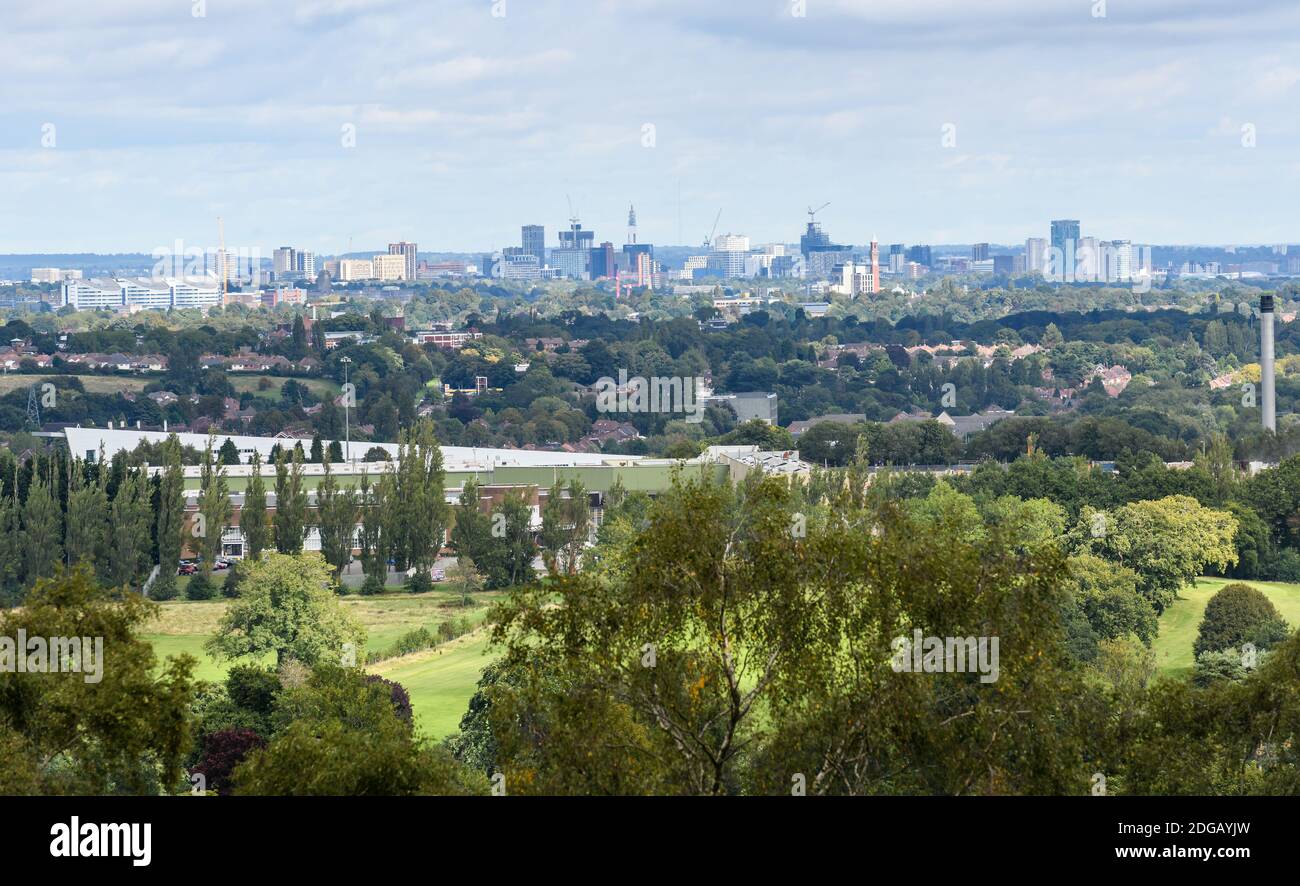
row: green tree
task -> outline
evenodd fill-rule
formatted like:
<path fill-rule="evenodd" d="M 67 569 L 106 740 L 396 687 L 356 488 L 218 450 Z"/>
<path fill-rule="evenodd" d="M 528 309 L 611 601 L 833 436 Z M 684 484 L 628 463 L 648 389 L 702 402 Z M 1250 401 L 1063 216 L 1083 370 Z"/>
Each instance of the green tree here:
<path fill-rule="evenodd" d="M 302 453 L 300 447 L 295 447 L 290 461 L 282 451 L 276 461 L 275 510 L 273 521 L 274 538 L 277 551 L 282 554 L 296 554 L 302 552 L 305 535 L 305 526 L 307 511 L 307 499 L 303 481 Z"/>
<path fill-rule="evenodd" d="M 159 482 L 159 501 L 156 514 L 156 532 L 160 570 L 160 579 L 164 597 L 175 584 L 175 576 L 182 549 L 185 498 L 181 448 L 178 437 L 172 433 L 163 444 L 163 468 Z M 157 596 L 151 587 L 151 594 Z"/>
<path fill-rule="evenodd" d="M 1199 657 L 1204 653 L 1238 649 L 1244 643 L 1257 643 L 1261 630 L 1270 623 L 1285 623 L 1271 600 L 1256 588 L 1241 582 L 1223 586 L 1207 603 L 1194 646 L 1194 653 Z M 1287 633 L 1284 628 L 1282 638 Z"/>
<path fill-rule="evenodd" d="M 87 464 L 80 459 L 74 459 L 70 464 L 70 475 L 67 508 L 65 552 L 68 565 L 83 563 L 94 565 L 104 562 L 108 552 L 109 506 L 106 483 L 106 471 L 97 470 L 94 483 L 86 481 Z"/>
<path fill-rule="evenodd" d="M 1224 570 L 1238 560 L 1234 540 L 1237 530 L 1236 520 L 1229 513 L 1204 507 L 1189 496 L 1175 495 L 1156 500 L 1133 502 L 1111 512 L 1100 512 L 1085 506 L 1078 524 L 1071 533 L 1076 549 L 1087 550 L 1134 570 L 1139 575 L 1139 590 L 1159 613 L 1172 603 L 1181 588 L 1192 581 L 1209 565 Z"/>
<path fill-rule="evenodd" d="M 352 654 L 358 654 L 365 641 L 365 629 L 343 608 L 330 590 L 331 576 L 328 565 L 319 555 L 309 553 L 299 555 L 269 554 L 247 568 L 242 581 L 240 596 L 231 603 L 222 618 L 218 632 L 206 645 L 215 656 L 232 659 L 247 656 L 259 656 L 275 652 L 278 667 L 291 659 L 311 666 L 326 659 L 343 660 L 350 642 Z"/>
<path fill-rule="evenodd" d="M 457 762 L 448 751 L 414 735 L 410 726 L 395 713 L 389 687 L 346 668 L 322 666 L 315 669 L 305 685 L 281 693 L 277 714 L 291 718 L 264 749 L 253 752 L 233 773 L 237 794 L 281 796 L 487 795 L 487 778 Z"/>
<path fill-rule="evenodd" d="M 485 553 L 479 557 L 472 558 L 486 574 L 488 586 L 494 588 L 510 587 L 534 579 L 532 563 L 538 552 L 531 531 L 532 512 L 522 492 L 513 490 L 507 492 L 490 516 L 489 527 L 490 542 Z"/>
<path fill-rule="evenodd" d="M 217 557 L 221 554 L 224 531 L 232 519 L 233 511 L 225 474 L 225 463 L 214 457 L 213 446 L 214 438 L 209 436 L 201 462 L 200 481 L 200 490 L 198 498 L 198 520 L 192 527 L 195 543 L 202 560 L 201 568 L 210 573 L 214 568 Z"/>
<path fill-rule="evenodd" d="M 270 537 L 267 515 L 265 486 L 261 473 L 261 454 L 255 451 L 252 458 L 252 473 L 245 496 L 245 501 L 240 516 L 240 527 L 244 536 L 246 557 L 256 561 L 267 547 Z"/>
<path fill-rule="evenodd" d="M 558 481 L 551 487 L 541 515 L 542 523 L 540 538 L 543 559 L 549 572 L 553 575 L 560 574 L 571 575 L 577 572 L 581 556 L 590 536 L 591 511 L 586 489 L 580 480 L 573 478 L 566 484 Z"/>
<path fill-rule="evenodd" d="M 221 446 L 218 455 L 219 464 L 228 466 L 241 464 L 241 460 L 239 450 L 231 438 L 227 437 Z"/>
<path fill-rule="evenodd" d="M 150 528 L 153 521 L 147 477 L 143 468 L 131 470 L 119 484 L 111 508 L 112 543 L 108 573 L 113 586 L 134 586 L 149 568 L 151 559 L 151 547 Z"/>
<path fill-rule="evenodd" d="M 21 609 L 0 611 L 0 636 L 13 637 L 21 629 L 30 637 L 94 638 L 93 649 L 81 648 L 82 672 L 36 673 L 0 670 L 0 789 L 9 794 L 19 784 L 23 792 L 45 794 L 155 794 L 177 790 L 183 782 L 182 762 L 190 747 L 188 709 L 193 689 L 190 674 L 195 660 L 186 654 L 158 666 L 152 646 L 138 634 L 157 611 L 156 605 L 133 593 L 117 598 L 96 583 L 85 565 L 36 583 Z"/>
<path fill-rule="evenodd" d="M 317 490 L 317 515 L 322 555 L 331 566 L 336 580 L 352 559 L 353 539 L 356 528 L 358 511 L 356 493 L 353 487 L 340 490 L 329 462 L 324 465 L 324 476 Z"/>
<path fill-rule="evenodd" d="M 414 567 L 419 574 L 427 575 L 436 560 L 444 539 L 448 512 L 444 496 L 445 475 L 440 448 L 434 434 L 432 422 L 426 418 L 402 435 L 397 465 L 394 473 L 392 519 L 389 529 L 393 553 L 399 569 Z"/>
<path fill-rule="evenodd" d="M 20 539 L 24 580 L 29 583 L 53 574 L 62 557 L 61 533 L 62 529 L 62 516 L 47 479 L 37 472 L 33 475 L 21 513 L 22 530 Z"/>
<path fill-rule="evenodd" d="M 454 518 L 450 535 L 451 543 L 458 556 L 467 556 L 476 563 L 482 563 L 492 545 L 492 518 L 480 511 L 480 486 L 474 478 L 468 478 L 464 483 L 460 497 L 454 511 Z"/>

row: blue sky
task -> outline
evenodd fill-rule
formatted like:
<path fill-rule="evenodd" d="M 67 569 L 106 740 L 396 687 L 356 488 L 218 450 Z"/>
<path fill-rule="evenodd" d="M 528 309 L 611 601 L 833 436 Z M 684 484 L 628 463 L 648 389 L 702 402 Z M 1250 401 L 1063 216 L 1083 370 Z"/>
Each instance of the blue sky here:
<path fill-rule="evenodd" d="M 289 243 L 325 253 L 415 239 L 423 250 L 470 251 L 517 243 L 521 223 L 546 224 L 549 245 L 569 214 L 566 195 L 598 238 L 622 242 L 628 203 L 636 203 L 643 241 L 700 243 L 721 208 L 720 232 L 748 233 L 757 242 L 798 240 L 809 206 L 832 202 L 819 216 L 832 237 L 843 242 L 1014 242 L 1045 233 L 1050 218 L 1080 218 L 1085 235 L 1158 243 L 1300 243 L 1300 3 L 1282 0 L 803 0 L 697 0 L 503 0 L 458 0 L 110 0 L 0 0 L 0 252 L 147 251 L 164 244 L 215 245 L 222 215 L 228 245 L 265 249 Z M 344 126 L 355 127 L 355 147 L 344 147 Z M 1243 146 L 1243 127 L 1253 127 L 1254 147 Z"/>

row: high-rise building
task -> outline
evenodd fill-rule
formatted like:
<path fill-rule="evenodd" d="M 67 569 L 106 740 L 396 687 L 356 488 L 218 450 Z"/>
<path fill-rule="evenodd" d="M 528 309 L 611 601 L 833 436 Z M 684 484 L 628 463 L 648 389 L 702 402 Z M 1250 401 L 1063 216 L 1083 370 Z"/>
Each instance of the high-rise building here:
<path fill-rule="evenodd" d="M 927 267 L 933 267 L 931 247 L 926 245 L 914 245 L 907 250 L 907 261 Z"/>
<path fill-rule="evenodd" d="M 972 261 L 983 261 L 989 259 L 989 244 L 986 242 L 973 244 L 972 249 Z"/>
<path fill-rule="evenodd" d="M 851 260 L 852 252 L 849 247 L 833 243 L 830 238 L 822 229 L 820 224 L 810 217 L 805 233 L 800 239 L 800 251 L 804 259 L 806 273 L 808 277 L 820 279 L 829 278 L 839 264 Z"/>
<path fill-rule="evenodd" d="M 590 230 L 584 230 L 579 222 L 574 221 L 568 229 L 559 232 L 560 250 L 590 250 L 594 245 L 594 232 Z"/>
<path fill-rule="evenodd" d="M 535 256 L 539 267 L 544 266 L 546 258 L 545 245 L 545 228 L 541 225 L 523 225 L 521 231 L 522 252 Z"/>
<path fill-rule="evenodd" d="M 1081 237 L 1076 240 L 1075 255 L 1074 279 L 1080 282 L 1095 282 L 1103 280 L 1102 267 L 1103 260 L 1100 241 L 1094 237 Z"/>
<path fill-rule="evenodd" d="M 890 274 L 900 274 L 904 272 L 906 263 L 906 248 L 904 244 L 891 244 L 889 248 L 889 258 L 888 265 Z"/>
<path fill-rule="evenodd" d="M 612 278 L 615 274 L 615 252 L 612 242 L 606 241 L 591 251 L 590 264 L 591 279 Z"/>
<path fill-rule="evenodd" d="M 293 247 L 284 246 L 275 249 L 273 252 L 273 272 L 278 279 L 289 272 L 295 270 L 295 251 Z"/>
<path fill-rule="evenodd" d="M 389 243 L 388 248 L 389 255 L 399 255 L 403 257 L 403 275 L 400 279 L 409 281 L 416 279 L 418 245 L 415 243 L 403 241 L 396 243 Z"/>
<path fill-rule="evenodd" d="M 1068 281 L 1073 279 L 1076 263 L 1076 252 L 1080 235 L 1080 224 L 1078 220 L 1063 219 L 1051 221 L 1051 246 L 1052 252 L 1047 258 L 1045 265 L 1045 273 L 1059 281 Z"/>
<path fill-rule="evenodd" d="M 393 282 L 406 279 L 406 255 L 391 252 L 387 254 L 379 254 L 374 256 L 372 260 L 373 277 L 385 282 Z"/>
<path fill-rule="evenodd" d="M 339 279 L 346 282 L 372 279 L 375 275 L 372 261 L 367 259 L 342 259 L 338 261 L 339 269 Z"/>
<path fill-rule="evenodd" d="M 728 278 L 742 278 L 745 274 L 745 261 L 750 249 L 750 237 L 728 233 L 716 237 L 713 242 L 713 250 L 709 263 L 709 268 Z"/>
<path fill-rule="evenodd" d="M 1103 280 L 1107 282 L 1127 282 L 1133 280 L 1135 274 L 1133 246 L 1131 240 L 1116 240 L 1103 243 L 1101 248 L 1102 260 L 1101 272 Z"/>
<path fill-rule="evenodd" d="M 880 288 L 879 249 L 877 240 L 873 237 L 870 246 L 871 288 L 871 293 L 878 293 Z"/>
<path fill-rule="evenodd" d="M 1048 241 L 1044 238 L 1028 238 L 1025 242 L 1025 270 L 1029 273 L 1042 273 L 1045 266 Z"/>

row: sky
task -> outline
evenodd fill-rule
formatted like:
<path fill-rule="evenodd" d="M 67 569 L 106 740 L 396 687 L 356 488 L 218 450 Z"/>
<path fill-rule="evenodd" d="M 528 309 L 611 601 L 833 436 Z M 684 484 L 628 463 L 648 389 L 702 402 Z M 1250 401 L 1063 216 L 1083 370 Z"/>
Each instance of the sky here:
<path fill-rule="evenodd" d="M 625 242 L 627 206 L 636 204 L 641 242 L 699 245 L 714 227 L 762 242 L 797 242 L 811 208 L 838 243 L 1015 243 L 1046 234 L 1052 218 L 1080 218 L 1084 235 L 1146 243 L 1300 244 L 1300 4 L 1292 0 L 298 0 L 0 0 L 0 253 L 133 251 L 218 245 L 218 216 L 230 249 L 383 250 L 391 240 L 416 240 L 422 251 L 471 252 L 518 244 L 520 224 L 544 224 L 550 246 L 573 211 L 600 241 Z"/>

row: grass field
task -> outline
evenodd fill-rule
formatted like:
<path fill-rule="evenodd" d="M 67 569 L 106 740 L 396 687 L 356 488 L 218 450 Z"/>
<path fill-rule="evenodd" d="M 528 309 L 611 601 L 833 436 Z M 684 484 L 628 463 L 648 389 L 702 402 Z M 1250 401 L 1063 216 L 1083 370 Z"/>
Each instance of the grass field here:
<path fill-rule="evenodd" d="M 1205 608 L 1210 598 L 1225 585 L 1238 580 L 1217 578 L 1199 578 L 1194 586 L 1183 590 L 1179 599 L 1163 613 L 1159 621 L 1159 635 L 1153 644 L 1158 666 L 1164 672 L 1177 676 L 1190 675 L 1194 664 L 1193 647 Z M 1250 580 L 1242 582 L 1258 589 L 1268 597 L 1293 629 L 1300 627 L 1300 585 L 1294 584 Z"/>
<path fill-rule="evenodd" d="M 55 375 L 48 375 L 5 373 L 0 376 L 0 395 L 22 388 L 26 388 L 53 379 L 79 378 L 87 393 L 109 394 L 121 391 L 140 391 L 155 378 L 147 376 Z"/>
<path fill-rule="evenodd" d="M 431 737 L 440 738 L 455 730 L 476 687 L 480 672 L 486 663 L 487 631 L 481 627 L 488 609 L 500 595 L 492 592 L 476 594 L 468 607 L 461 606 L 459 596 L 445 590 L 416 595 L 399 592 L 372 597 L 348 596 L 341 598 L 342 605 L 367 628 L 366 652 L 377 653 L 387 649 L 406 632 L 422 627 L 434 632 L 441 622 L 464 617 L 477 627 L 474 632 L 435 649 L 370 664 L 366 670 L 396 680 L 408 689 L 417 720 Z M 162 603 L 159 617 L 144 627 L 140 636 L 152 643 L 159 660 L 187 653 L 197 658 L 195 677 L 210 681 L 221 681 L 233 663 L 212 658 L 203 647 L 216 632 L 227 605 L 227 600 L 206 601 L 170 601 Z M 273 666 L 273 656 L 266 656 L 261 663 Z"/>
<path fill-rule="evenodd" d="M 426 735 L 438 739 L 456 731 L 482 671 L 490 660 L 487 656 L 488 630 L 483 628 L 436 649 L 380 663 L 369 669 L 373 672 L 398 682 L 407 689 L 411 697 L 416 721 Z"/>
<path fill-rule="evenodd" d="M 280 389 L 289 378 L 285 377 L 257 374 L 240 374 L 228 373 L 227 378 L 238 393 L 249 392 L 263 396 L 277 397 Z M 341 390 L 338 384 L 331 380 L 316 378 L 294 378 L 294 380 L 302 384 L 318 397 L 337 396 Z M 259 383 L 264 377 L 270 381 L 271 387 L 264 391 L 259 389 Z"/>

